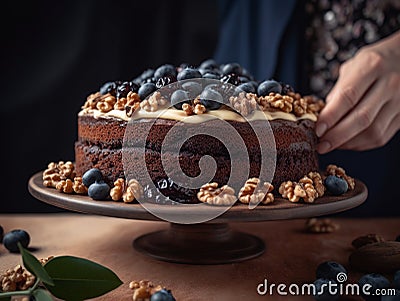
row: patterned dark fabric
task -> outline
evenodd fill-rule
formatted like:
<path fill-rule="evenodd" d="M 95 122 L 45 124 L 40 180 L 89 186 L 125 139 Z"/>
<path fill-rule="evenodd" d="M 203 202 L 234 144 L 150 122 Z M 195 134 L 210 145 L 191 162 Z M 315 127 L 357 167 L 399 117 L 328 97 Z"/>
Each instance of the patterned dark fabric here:
<path fill-rule="evenodd" d="M 387 36 L 400 29 L 400 0 L 383 1 L 375 0 L 363 1 L 337 0 L 333 1 L 323 0 L 308 0 L 305 7 L 308 22 L 305 35 L 308 42 L 309 52 L 307 68 L 310 88 L 315 94 L 323 98 L 326 96 L 333 86 L 338 76 L 340 64 L 349 59 L 355 54 L 360 47 L 373 43 Z"/>

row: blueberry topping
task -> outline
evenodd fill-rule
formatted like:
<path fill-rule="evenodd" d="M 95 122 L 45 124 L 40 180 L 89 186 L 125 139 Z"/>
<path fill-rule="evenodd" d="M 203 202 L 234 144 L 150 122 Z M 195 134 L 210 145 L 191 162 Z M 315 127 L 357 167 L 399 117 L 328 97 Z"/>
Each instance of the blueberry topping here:
<path fill-rule="evenodd" d="M 348 185 L 346 181 L 342 178 L 333 175 L 329 175 L 325 180 L 325 185 L 328 191 L 329 192 L 334 195 L 341 195 L 348 191 Z"/>
<path fill-rule="evenodd" d="M 150 301 L 176 301 L 176 300 L 173 296 L 170 290 L 163 289 L 154 293 L 151 297 Z"/>
<path fill-rule="evenodd" d="M 241 83 L 245 83 L 250 82 L 250 79 L 244 76 L 239 76 L 239 79 Z"/>
<path fill-rule="evenodd" d="M 219 73 L 215 72 L 212 72 L 208 71 L 202 75 L 203 78 L 212 79 L 219 80 L 221 77 Z"/>
<path fill-rule="evenodd" d="M 3 244 L 10 252 L 17 253 L 19 252 L 18 243 L 19 242 L 20 243 L 22 247 L 27 248 L 30 242 L 30 236 L 25 230 L 17 229 L 9 232 L 4 235 L 3 240 Z"/>
<path fill-rule="evenodd" d="M 217 91 L 216 91 L 209 86 L 204 89 L 204 90 L 200 95 L 200 101 L 207 109 L 212 110 L 216 110 L 220 108 L 224 101 L 223 96 Z"/>
<path fill-rule="evenodd" d="M 143 100 L 147 97 L 152 93 L 158 89 L 154 83 L 145 83 L 139 88 L 138 93 L 141 100 Z"/>
<path fill-rule="evenodd" d="M 337 276 L 339 273 L 343 273 L 347 275 L 347 272 L 345 268 L 340 264 L 336 262 L 332 261 L 327 261 L 318 265 L 317 269 L 316 270 L 316 278 L 322 278 L 326 279 L 337 280 Z"/>
<path fill-rule="evenodd" d="M 358 283 L 360 287 L 360 291 L 363 292 L 363 286 L 367 284 L 371 286 L 367 291 L 371 294 L 366 296 L 370 298 L 372 294 L 373 295 L 377 289 L 382 289 L 390 287 L 390 283 L 388 279 L 382 275 L 380 274 L 374 273 L 370 273 L 372 274 L 366 274 L 361 277 L 358 282 Z M 376 299 L 379 300 L 381 299 Z"/>
<path fill-rule="evenodd" d="M 282 87 L 280 83 L 274 80 L 267 80 L 265 81 L 260 83 L 258 87 L 257 94 L 260 96 L 265 96 L 270 95 L 268 94 L 272 92 L 275 93 L 281 93 L 282 91 Z"/>
<path fill-rule="evenodd" d="M 400 270 L 399 270 L 395 272 L 393 279 L 393 287 L 397 289 L 400 289 Z"/>
<path fill-rule="evenodd" d="M 255 87 L 249 82 L 245 83 L 243 83 L 238 86 L 237 87 L 235 90 L 235 94 L 239 94 L 241 92 L 251 93 L 255 93 L 256 91 Z"/>
<path fill-rule="evenodd" d="M 91 184 L 88 189 L 88 196 L 95 200 L 104 200 L 108 197 L 110 190 L 110 188 L 108 184 L 104 182 L 96 182 L 92 184 Z"/>
<path fill-rule="evenodd" d="M 218 64 L 214 61 L 216 60 L 210 59 L 208 59 L 204 61 L 200 64 L 199 70 L 200 69 L 210 70 L 219 68 Z"/>
<path fill-rule="evenodd" d="M 159 89 L 172 83 L 176 81 L 176 78 L 174 76 L 170 75 L 169 76 L 165 76 L 158 79 L 156 83 L 156 88 Z"/>
<path fill-rule="evenodd" d="M 221 77 L 220 81 L 224 83 L 228 83 L 236 86 L 241 84 L 241 82 L 238 75 L 234 73 L 230 73 L 232 74 L 225 74 L 225 75 Z"/>
<path fill-rule="evenodd" d="M 313 294 L 314 299 L 318 301 L 333 301 L 338 300 L 340 296 L 338 287 L 336 281 L 330 279 L 318 278 L 318 279 L 314 281 L 315 290 L 315 294 Z M 331 294 L 331 293 L 332 292 L 336 294 Z M 330 286 L 331 288 L 331 292 L 330 291 Z"/>
<path fill-rule="evenodd" d="M 156 69 L 154 73 L 154 77 L 157 79 L 167 76 L 172 76 L 176 77 L 176 69 L 173 65 L 169 64 L 164 64 L 166 65 L 162 65 Z"/>
<path fill-rule="evenodd" d="M 182 89 L 188 92 L 191 99 L 193 99 L 200 95 L 202 91 L 202 86 L 200 83 L 192 81 L 189 81 L 185 82 L 181 85 Z"/>
<path fill-rule="evenodd" d="M 223 74 L 226 74 L 224 75 L 235 73 L 233 74 L 241 75 L 242 73 L 242 67 L 237 63 L 228 63 L 223 66 L 221 70 Z"/>
<path fill-rule="evenodd" d="M 288 93 L 293 92 L 291 93 L 295 92 L 294 88 L 288 84 L 281 83 L 282 89 L 282 93 L 283 95 L 287 95 Z"/>
<path fill-rule="evenodd" d="M 96 168 L 92 168 L 84 173 L 82 177 L 82 183 L 87 187 L 96 182 L 96 181 L 99 182 L 103 180 L 103 176 L 100 170 Z"/>
<path fill-rule="evenodd" d="M 171 96 L 171 104 L 177 109 L 182 109 L 182 105 L 185 103 L 190 103 L 191 97 L 190 99 L 189 93 L 183 90 L 177 90 L 173 92 Z"/>
<path fill-rule="evenodd" d="M 137 93 L 140 86 L 140 83 L 134 82 L 136 81 L 132 81 L 128 84 L 130 85 L 130 90 L 133 92 Z"/>
<path fill-rule="evenodd" d="M 116 95 L 117 99 L 126 97 L 129 91 L 130 93 L 131 89 L 131 85 L 130 82 L 123 82 L 122 84 L 118 86 Z"/>
<path fill-rule="evenodd" d="M 179 81 L 182 80 L 190 79 L 195 78 L 201 78 L 202 76 L 202 75 L 198 69 L 189 68 L 185 68 L 187 69 L 183 69 L 180 73 L 179 71 L 177 78 Z"/>
<path fill-rule="evenodd" d="M 117 84 L 114 82 L 106 82 L 100 89 L 100 94 L 104 95 L 108 93 L 115 95 Z"/>

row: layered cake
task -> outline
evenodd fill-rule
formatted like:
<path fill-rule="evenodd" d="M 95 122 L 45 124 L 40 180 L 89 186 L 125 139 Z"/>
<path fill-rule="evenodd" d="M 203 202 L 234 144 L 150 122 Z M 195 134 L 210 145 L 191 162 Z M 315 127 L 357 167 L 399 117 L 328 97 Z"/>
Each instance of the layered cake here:
<path fill-rule="evenodd" d="M 318 158 L 315 150 L 317 139 L 314 129 L 318 114 L 323 106 L 323 102 L 310 96 L 302 96 L 289 86 L 274 80 L 257 81 L 244 69 L 236 63 L 219 65 L 209 59 L 196 68 L 181 66 L 162 65 L 155 70 L 147 70 L 130 82 L 110 82 L 103 85 L 100 90 L 88 96 L 78 115 L 78 139 L 75 144 L 75 164 L 78 177 L 94 167 L 101 170 L 106 181 L 112 186 L 117 179 L 150 177 L 158 191 L 176 202 L 197 203 L 198 188 L 188 188 L 174 182 L 174 171 L 196 179 L 201 173 L 201 159 L 205 156 L 211 156 L 215 163 L 215 172 L 208 182 L 215 182 L 222 186 L 229 182 L 238 187 L 244 186 L 243 179 L 258 178 L 264 167 L 262 155 L 268 167 L 273 164 L 271 180 L 273 186 L 278 187 L 288 179 L 298 180 L 309 173 L 318 170 Z M 225 139 L 230 139 L 229 133 L 236 132 L 242 140 L 248 156 L 235 156 L 236 149 L 217 137 L 216 130 L 227 133 Z M 257 133 L 266 133 L 264 144 L 268 152 L 262 152 L 260 148 L 260 138 Z M 180 133 L 174 136 L 166 145 L 165 140 L 172 129 Z M 135 168 L 144 164 L 146 168 Z M 271 153 L 271 159 L 265 153 Z M 168 164 L 177 167 L 171 169 Z M 232 157 L 236 160 L 233 164 Z"/>

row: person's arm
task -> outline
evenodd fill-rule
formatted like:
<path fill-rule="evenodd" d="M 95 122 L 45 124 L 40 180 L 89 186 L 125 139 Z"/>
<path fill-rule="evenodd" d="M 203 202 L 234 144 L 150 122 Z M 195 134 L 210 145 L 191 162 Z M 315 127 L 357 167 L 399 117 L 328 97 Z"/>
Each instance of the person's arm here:
<path fill-rule="evenodd" d="M 317 134 L 320 138 L 318 149 L 319 153 L 323 154 L 335 149 L 367 150 L 382 146 L 388 142 L 400 128 L 400 30 L 390 36 L 376 43 L 361 48 L 354 57 L 342 64 L 337 82 L 326 99 L 326 105 L 319 117 L 316 130 Z"/>

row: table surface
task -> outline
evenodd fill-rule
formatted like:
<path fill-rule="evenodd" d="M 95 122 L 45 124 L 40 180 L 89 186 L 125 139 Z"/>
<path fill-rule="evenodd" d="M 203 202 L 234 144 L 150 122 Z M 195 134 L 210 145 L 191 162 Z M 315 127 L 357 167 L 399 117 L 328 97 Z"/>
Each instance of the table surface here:
<path fill-rule="evenodd" d="M 27 230 L 31 236 L 31 246 L 36 257 L 43 258 L 52 255 L 69 255 L 82 257 L 95 261 L 112 269 L 124 283 L 119 288 L 95 300 L 132 300 L 132 292 L 129 288 L 129 281 L 147 279 L 171 289 L 177 301 L 214 300 L 222 301 L 229 300 L 314 300 L 308 296 L 279 296 L 276 291 L 273 295 L 258 296 L 256 288 L 265 278 L 270 283 L 296 284 L 311 283 L 315 280 L 315 270 L 318 264 L 326 260 L 334 260 L 344 265 L 349 271 L 349 282 L 355 283 L 362 274 L 348 267 L 348 257 L 352 250 L 351 241 L 356 237 L 370 233 L 378 233 L 389 241 L 400 234 L 400 218 L 353 219 L 331 218 L 340 225 L 340 230 L 327 234 L 315 234 L 304 231 L 305 220 L 234 223 L 230 224 L 233 229 L 254 234 L 265 241 L 267 248 L 265 253 L 257 258 L 240 263 L 204 266 L 169 263 L 155 260 L 139 253 L 132 248 L 133 239 L 143 234 L 169 227 L 166 222 L 140 221 L 74 213 L 53 213 L 51 214 L 0 214 L 0 223 L 6 231 L 18 228 Z M 0 272 L 22 262 L 19 254 L 11 254 L 1 244 L 0 249 Z M 362 300 L 359 298 L 347 297 L 342 300 Z"/>

